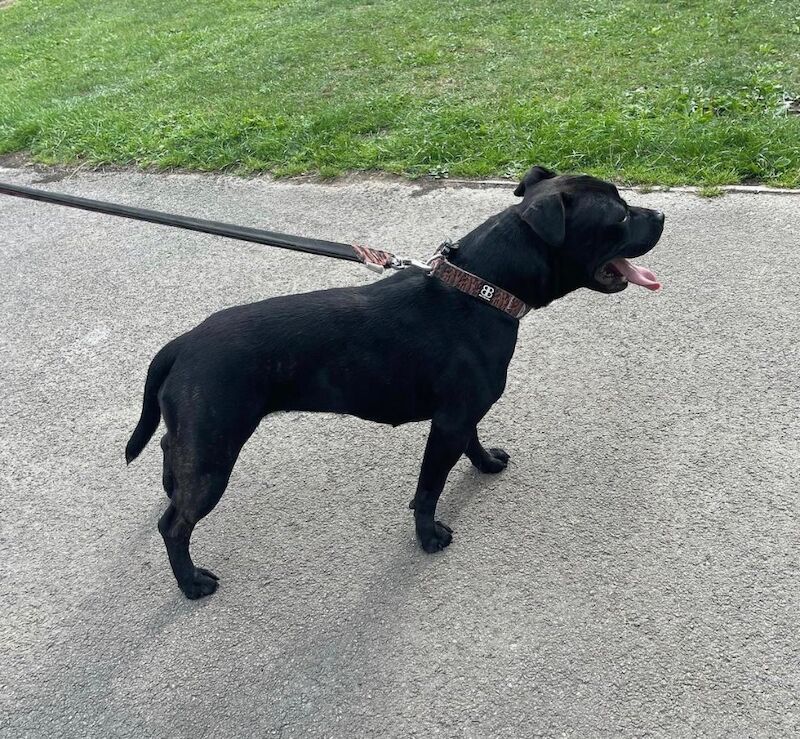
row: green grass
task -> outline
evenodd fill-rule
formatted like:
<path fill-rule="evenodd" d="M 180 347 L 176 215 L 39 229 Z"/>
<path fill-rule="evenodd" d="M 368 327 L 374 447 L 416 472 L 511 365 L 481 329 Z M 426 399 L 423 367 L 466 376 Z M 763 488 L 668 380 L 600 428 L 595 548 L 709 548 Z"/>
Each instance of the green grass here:
<path fill-rule="evenodd" d="M 270 171 L 280 175 L 313 172 L 328 176 L 351 170 L 380 170 L 411 175 L 472 176 L 516 175 L 532 163 L 592 173 L 622 182 L 706 185 L 756 181 L 787 186 L 800 185 L 800 115 L 787 114 L 783 100 L 800 98 L 800 6 L 796 0 L 370 0 L 201 0 L 187 4 L 162 0 L 21 0 L 0 11 L 0 153 L 23 151 L 45 163 L 127 164 L 207 170 Z"/>
<path fill-rule="evenodd" d="M 699 197 L 708 198 L 712 198 L 721 197 L 725 195 L 725 190 L 718 186 L 713 186 L 705 185 L 700 188 L 697 192 Z"/>

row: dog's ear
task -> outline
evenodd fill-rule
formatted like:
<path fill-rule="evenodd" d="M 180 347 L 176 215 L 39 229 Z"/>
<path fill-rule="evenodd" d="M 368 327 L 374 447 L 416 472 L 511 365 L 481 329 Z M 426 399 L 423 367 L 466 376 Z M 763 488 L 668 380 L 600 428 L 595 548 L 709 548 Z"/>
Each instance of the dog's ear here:
<path fill-rule="evenodd" d="M 527 204 L 521 212 L 521 216 L 529 226 L 543 241 L 552 246 L 560 246 L 564 243 L 565 235 L 565 208 L 561 193 L 552 193 L 534 198 Z"/>
<path fill-rule="evenodd" d="M 542 180 L 555 177 L 557 173 L 540 166 L 534 166 L 526 173 L 520 182 L 516 187 L 513 194 L 520 197 L 525 194 L 526 190 Z"/>

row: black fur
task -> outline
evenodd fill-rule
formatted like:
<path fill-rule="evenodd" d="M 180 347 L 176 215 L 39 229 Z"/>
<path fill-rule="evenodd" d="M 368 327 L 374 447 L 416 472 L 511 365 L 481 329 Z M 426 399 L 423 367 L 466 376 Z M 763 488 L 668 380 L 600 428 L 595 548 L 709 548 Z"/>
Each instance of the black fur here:
<path fill-rule="evenodd" d="M 478 438 L 477 425 L 505 389 L 507 369 L 517 341 L 518 320 L 413 268 L 368 285 L 284 296 L 220 311 L 165 346 L 154 358 L 146 379 L 142 416 L 125 450 L 128 463 L 139 454 L 155 431 L 161 414 L 165 420 L 163 485 L 171 501 L 159 524 L 175 577 L 187 598 L 198 598 L 216 590 L 217 576 L 192 564 L 188 545 L 194 525 L 212 510 L 223 493 L 242 446 L 269 412 L 292 410 L 343 413 L 394 426 L 413 421 L 431 420 L 431 428 L 413 501 L 418 540 L 428 553 L 446 548 L 452 537 L 451 529 L 435 519 L 436 504 L 450 470 L 463 453 L 484 473 L 504 470 L 510 455 L 498 448 L 484 449 Z M 646 209 L 628 208 L 612 185 L 586 176 L 561 176 L 535 166 L 514 191 L 524 199 L 482 224 L 462 239 L 450 260 L 539 308 L 581 286 L 604 292 L 617 291 L 594 280 L 595 270 L 614 256 L 639 256 L 653 247 L 661 235 L 664 215 Z"/>

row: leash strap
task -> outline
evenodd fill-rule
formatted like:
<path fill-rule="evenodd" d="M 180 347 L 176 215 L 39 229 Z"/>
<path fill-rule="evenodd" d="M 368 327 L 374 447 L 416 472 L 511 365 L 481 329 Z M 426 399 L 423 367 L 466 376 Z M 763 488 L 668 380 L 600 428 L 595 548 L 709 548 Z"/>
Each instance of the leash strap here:
<path fill-rule="evenodd" d="M 447 261 L 447 254 L 458 246 L 446 241 L 428 264 L 364 246 L 296 236 L 208 220 L 46 191 L 15 184 L 0 182 L 0 193 L 12 196 L 159 224 L 302 252 L 362 263 L 371 270 L 381 272 L 385 269 L 404 269 L 411 266 L 421 268 L 441 281 L 481 300 L 517 319 L 525 315 L 530 308 L 516 296 Z"/>
<path fill-rule="evenodd" d="M 70 207 L 211 234 L 244 241 L 357 262 L 364 262 L 362 256 L 349 244 L 290 235 L 226 223 L 173 214 L 152 210 L 46 191 L 19 185 L 0 182 L 0 193 L 31 200 L 52 203 Z"/>

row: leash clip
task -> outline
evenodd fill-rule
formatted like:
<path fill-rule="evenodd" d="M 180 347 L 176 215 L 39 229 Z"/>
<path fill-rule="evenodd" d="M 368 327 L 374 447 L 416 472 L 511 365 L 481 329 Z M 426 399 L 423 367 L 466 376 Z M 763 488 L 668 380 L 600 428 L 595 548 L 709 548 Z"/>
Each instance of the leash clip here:
<path fill-rule="evenodd" d="M 432 268 L 428 263 L 411 258 L 394 256 L 389 267 L 395 269 L 405 269 L 409 267 L 416 267 L 428 272 L 430 272 Z"/>
<path fill-rule="evenodd" d="M 424 262 L 411 258 L 394 256 L 391 263 L 388 266 L 395 269 L 404 269 L 410 267 L 417 267 L 429 273 L 434 269 L 432 262 L 438 257 L 443 257 L 446 259 L 448 255 L 457 250 L 459 246 L 458 242 L 454 242 L 448 239 L 440 245 L 433 257 L 426 262 Z"/>

